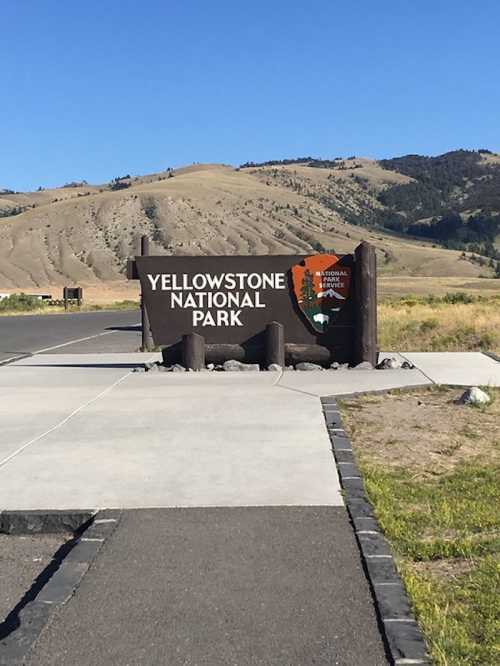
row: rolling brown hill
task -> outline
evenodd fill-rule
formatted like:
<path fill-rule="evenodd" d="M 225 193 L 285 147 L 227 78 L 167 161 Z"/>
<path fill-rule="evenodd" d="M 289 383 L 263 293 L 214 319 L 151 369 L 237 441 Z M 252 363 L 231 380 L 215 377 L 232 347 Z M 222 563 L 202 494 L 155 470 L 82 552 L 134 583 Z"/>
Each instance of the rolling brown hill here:
<path fill-rule="evenodd" d="M 28 193 L 0 193 L 0 290 L 75 283 L 87 284 L 122 280 L 126 258 L 136 253 L 139 237 L 146 233 L 152 238 L 152 252 L 162 254 L 259 254 L 310 253 L 324 249 L 342 253 L 350 251 L 364 238 L 377 246 L 380 272 L 387 275 L 471 278 L 493 276 L 492 268 L 463 257 L 460 251 L 447 250 L 424 240 L 413 240 L 383 230 L 366 228 L 346 222 L 346 210 L 359 214 L 382 207 L 376 195 L 387 187 L 412 182 L 410 177 L 381 167 L 377 161 L 357 158 L 345 161 L 345 169 L 314 168 L 300 164 L 239 168 L 217 165 L 195 165 L 178 170 L 118 180 L 113 191 L 109 185 L 93 186 L 85 183 Z"/>

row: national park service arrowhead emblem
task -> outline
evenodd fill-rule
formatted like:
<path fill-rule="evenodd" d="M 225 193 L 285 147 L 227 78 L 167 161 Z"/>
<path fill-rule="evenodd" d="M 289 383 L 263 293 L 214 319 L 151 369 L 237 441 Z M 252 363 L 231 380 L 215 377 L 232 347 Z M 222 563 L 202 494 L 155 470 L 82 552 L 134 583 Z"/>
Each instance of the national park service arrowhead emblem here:
<path fill-rule="evenodd" d="M 351 279 L 351 267 L 339 265 L 340 258 L 333 254 L 321 254 L 308 257 L 291 268 L 293 289 L 297 304 L 309 323 L 315 331 L 322 333 L 326 331 L 338 315 L 348 298 Z"/>

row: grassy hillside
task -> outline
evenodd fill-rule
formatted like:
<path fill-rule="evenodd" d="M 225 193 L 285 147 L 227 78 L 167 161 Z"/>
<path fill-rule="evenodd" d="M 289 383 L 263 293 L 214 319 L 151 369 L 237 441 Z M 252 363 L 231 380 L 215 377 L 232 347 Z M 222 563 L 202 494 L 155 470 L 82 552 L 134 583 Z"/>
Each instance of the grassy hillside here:
<path fill-rule="evenodd" d="M 412 239 L 370 223 L 370 215 L 385 209 L 379 196 L 392 188 L 412 184 L 412 177 L 366 159 L 349 159 L 328 163 L 315 161 L 299 164 L 253 166 L 237 169 L 221 165 L 197 165 L 140 177 L 124 176 L 106 184 L 71 183 L 64 187 L 28 193 L 0 192 L 0 288 L 10 289 L 63 284 L 69 281 L 85 284 L 123 279 L 125 259 L 135 253 L 140 235 L 147 234 L 152 238 L 154 254 L 260 254 L 305 253 L 327 250 L 349 252 L 364 238 L 377 246 L 380 272 L 385 275 L 451 277 L 474 280 L 480 276 L 494 277 L 494 266 L 482 265 L 468 253 L 449 250 L 423 238 Z"/>
<path fill-rule="evenodd" d="M 474 151 L 459 150 L 435 157 L 412 155 L 376 162 L 356 158 L 329 160 L 316 160 L 301 157 L 297 161 L 269 162 L 260 165 L 246 164 L 246 168 L 257 168 L 286 186 L 304 191 L 339 213 L 345 221 L 356 225 L 393 231 L 406 236 L 427 239 L 446 247 L 488 256 L 490 265 L 495 270 L 500 260 L 500 156 L 486 150 Z M 304 182 L 305 170 L 310 167 L 325 170 L 327 174 L 320 186 L 311 187 L 311 183 Z M 294 180 L 286 177 L 293 163 Z M 339 196 L 339 187 L 345 191 Z"/>

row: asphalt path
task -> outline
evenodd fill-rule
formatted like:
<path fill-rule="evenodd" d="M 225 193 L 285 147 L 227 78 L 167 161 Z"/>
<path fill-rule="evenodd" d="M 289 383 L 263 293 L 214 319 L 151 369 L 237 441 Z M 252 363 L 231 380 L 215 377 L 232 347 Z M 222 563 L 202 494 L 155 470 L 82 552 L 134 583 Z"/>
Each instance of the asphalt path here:
<path fill-rule="evenodd" d="M 310 664 L 348 666 L 388 666 L 377 624 L 374 607 L 345 507 L 242 507 L 142 510 L 124 512 L 117 529 L 103 547 L 93 565 L 70 600 L 57 613 L 36 644 L 28 662 L 32 666 L 62 666 L 66 664 L 114 666 L 156 664 L 175 666 L 305 666 Z"/>
<path fill-rule="evenodd" d="M 45 315 L 29 315 L 0 317 L 0 363 L 35 353 L 85 353 L 114 351 L 119 352 L 137 351 L 141 343 L 140 320 L 140 311 L 104 311 L 80 313 Z"/>

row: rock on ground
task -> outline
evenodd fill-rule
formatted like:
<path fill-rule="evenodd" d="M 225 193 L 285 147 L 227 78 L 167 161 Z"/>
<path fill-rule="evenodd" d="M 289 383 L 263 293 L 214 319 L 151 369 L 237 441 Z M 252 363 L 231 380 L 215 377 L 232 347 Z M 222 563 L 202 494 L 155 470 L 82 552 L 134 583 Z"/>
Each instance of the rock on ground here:
<path fill-rule="evenodd" d="M 259 364 L 249 364 L 245 363 L 232 359 L 224 362 L 223 366 L 223 370 L 227 372 L 242 371 L 259 371 L 260 369 Z"/>
<path fill-rule="evenodd" d="M 353 370 L 369 370 L 373 369 L 373 367 L 371 363 L 367 361 L 364 361 L 354 366 Z"/>
<path fill-rule="evenodd" d="M 488 394 L 477 387 L 471 387 L 466 390 L 458 400 L 458 403 L 461 404 L 482 405 L 487 404 L 491 402 L 491 398 Z"/>
<path fill-rule="evenodd" d="M 390 358 L 386 358 L 376 365 L 376 369 L 414 369 L 415 366 L 413 364 L 406 360 L 402 362 L 394 357 Z"/>
<path fill-rule="evenodd" d="M 304 362 L 300 362 L 295 366 L 296 370 L 303 371 L 319 371 L 324 370 L 322 366 L 314 363 Z"/>
<path fill-rule="evenodd" d="M 399 362 L 396 358 L 392 357 L 390 358 L 386 358 L 376 365 L 376 369 L 396 369 L 401 367 L 401 362 Z"/>

